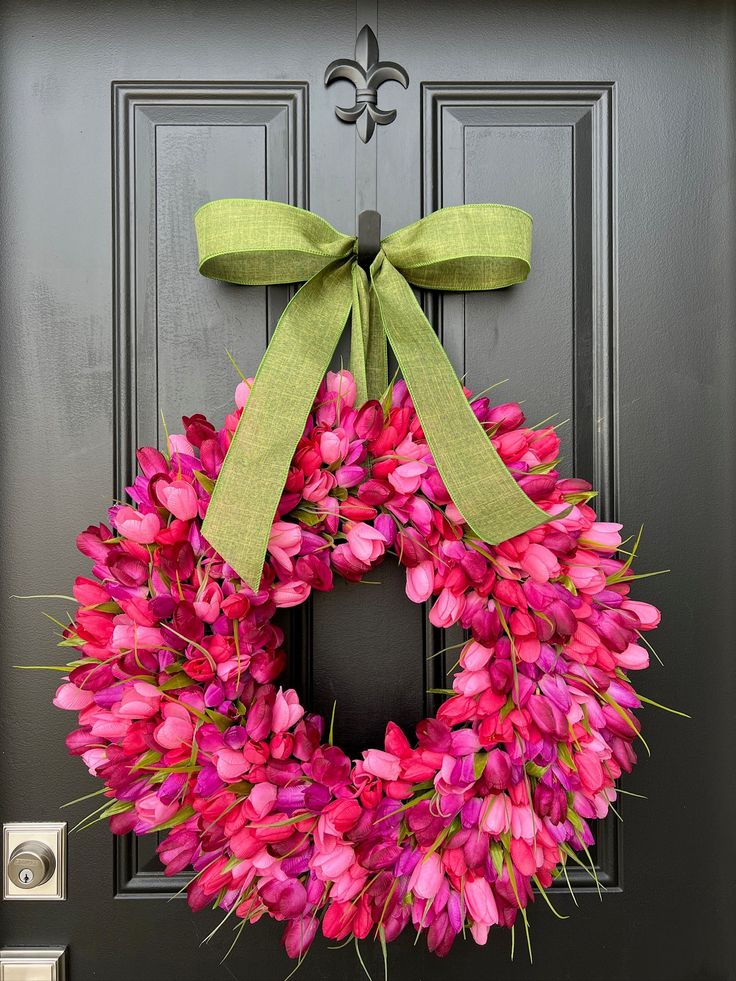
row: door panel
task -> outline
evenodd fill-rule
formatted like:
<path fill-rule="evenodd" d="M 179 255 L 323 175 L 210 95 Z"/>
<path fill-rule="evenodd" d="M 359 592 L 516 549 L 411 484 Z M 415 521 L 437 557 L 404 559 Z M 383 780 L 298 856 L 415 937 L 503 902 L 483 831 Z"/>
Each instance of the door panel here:
<path fill-rule="evenodd" d="M 610 819 L 598 828 L 597 866 L 607 890 L 602 903 L 578 876 L 579 910 L 560 892 L 555 898 L 564 923 L 539 904 L 532 910 L 533 968 L 519 944 L 512 964 L 507 935 L 492 932 L 487 949 L 459 941 L 443 963 L 407 934 L 389 948 L 390 972 L 400 978 L 677 979 L 734 977 L 731 920 L 734 900 L 729 743 L 734 738 L 730 585 L 735 577 L 731 493 L 733 470 L 733 5 L 728 2 L 477 2 L 284 2 L 272 5 L 124 0 L 87 5 L 9 0 L 2 5 L 2 179 L 5 192 L 1 262 L 2 528 L 2 820 L 59 820 L 59 805 L 96 787 L 63 746 L 70 719 L 49 705 L 54 679 L 12 664 L 57 663 L 52 632 L 40 609 L 63 616 L 63 606 L 12 601 L 9 594 L 62 593 L 89 565 L 74 549 L 75 534 L 102 515 L 131 479 L 136 446 L 162 440 L 162 416 L 174 431 L 181 415 L 201 411 L 221 420 L 236 380 L 226 349 L 246 374 L 253 373 L 291 290 L 232 287 L 199 277 L 191 213 L 212 197 L 255 196 L 309 207 L 347 233 L 364 207 L 380 210 L 385 234 L 445 205 L 491 200 L 518 205 L 535 216 L 534 265 L 527 284 L 489 294 L 421 297 L 455 367 L 476 391 L 507 378 L 493 393 L 501 400 L 522 400 L 529 420 L 562 422 L 562 469 L 596 483 L 601 517 L 646 529 L 642 569 L 672 568 L 671 575 L 646 580 L 640 592 L 665 611 L 656 645 L 667 666 L 648 672 L 646 694 L 694 715 L 691 723 L 652 711 L 641 713 L 655 759 L 644 760 L 624 786 L 650 799 L 623 801 L 624 827 Z M 191 913 L 182 898 L 165 902 L 187 879 L 162 877 L 152 838 L 113 840 L 100 825 L 70 839 L 68 900 L 57 904 L 3 904 L 2 946 L 69 944 L 72 981 L 213 981 L 219 977 L 279 981 L 292 967 L 279 946 L 280 925 L 264 921 L 246 930 L 229 960 L 218 965 L 231 940 L 229 925 L 200 947 L 220 913 Z M 454 658 L 428 655 L 460 640 L 459 630 L 437 631 L 404 596 L 401 571 L 386 562 L 366 584 L 345 584 L 282 618 L 290 656 L 288 679 L 325 715 L 336 702 L 336 739 L 353 753 L 379 743 L 387 718 L 408 727 L 437 706 L 426 689 L 444 686 Z M 399 61 L 409 72 L 410 86 L 383 85 L 378 104 L 399 112 L 366 146 L 333 113 L 355 94 L 345 81 L 324 88 L 323 71 L 332 59 L 351 56 L 357 30 L 367 21 L 377 33 L 383 59 Z M 332 950 L 318 938 L 299 974 L 303 979 L 360 977 L 353 949 Z M 381 948 L 365 942 L 362 953 L 374 978 L 382 977 Z"/>

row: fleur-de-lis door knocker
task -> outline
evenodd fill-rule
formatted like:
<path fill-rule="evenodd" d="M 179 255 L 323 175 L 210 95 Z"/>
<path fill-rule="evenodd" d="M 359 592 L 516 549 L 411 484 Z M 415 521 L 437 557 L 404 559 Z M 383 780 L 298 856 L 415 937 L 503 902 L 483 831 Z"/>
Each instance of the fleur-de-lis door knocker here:
<path fill-rule="evenodd" d="M 377 105 L 377 91 L 380 85 L 387 81 L 398 81 L 404 88 L 408 88 L 409 80 L 407 72 L 397 63 L 378 60 L 379 52 L 377 38 L 369 26 L 365 25 L 357 36 L 355 47 L 355 60 L 341 59 L 335 60 L 327 67 L 325 75 L 325 86 L 337 79 L 344 79 L 353 83 L 356 89 L 355 102 L 351 108 L 335 107 L 336 116 L 348 123 L 356 123 L 358 134 L 364 143 L 369 142 L 377 125 L 387 125 L 396 118 L 397 110 L 380 110 Z"/>

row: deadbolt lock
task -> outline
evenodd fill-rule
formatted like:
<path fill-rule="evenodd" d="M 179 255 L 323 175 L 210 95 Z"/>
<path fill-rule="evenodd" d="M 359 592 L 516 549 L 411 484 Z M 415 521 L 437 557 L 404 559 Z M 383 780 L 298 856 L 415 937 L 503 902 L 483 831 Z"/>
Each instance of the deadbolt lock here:
<path fill-rule="evenodd" d="M 49 881 L 56 868 L 56 861 L 53 851 L 43 842 L 31 840 L 20 843 L 12 852 L 9 859 L 7 873 L 11 882 L 18 887 L 24 889 L 31 889 L 39 886 Z"/>
<path fill-rule="evenodd" d="M 7 900 L 64 900 L 66 895 L 66 824 L 58 822 L 17 822 L 3 824 L 3 898 Z"/>

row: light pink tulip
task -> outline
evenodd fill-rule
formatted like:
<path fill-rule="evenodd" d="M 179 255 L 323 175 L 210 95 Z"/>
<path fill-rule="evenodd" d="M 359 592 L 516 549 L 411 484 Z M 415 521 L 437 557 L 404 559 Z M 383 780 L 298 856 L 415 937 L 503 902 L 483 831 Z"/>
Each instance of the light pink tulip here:
<path fill-rule="evenodd" d="M 141 544 L 152 544 L 161 529 L 161 521 L 156 513 L 142 514 L 131 507 L 126 505 L 120 508 L 115 515 L 114 524 L 120 534 L 131 541 Z"/>
<path fill-rule="evenodd" d="M 621 603 L 621 609 L 627 611 L 635 616 L 639 623 L 642 629 L 652 629 L 659 624 L 661 617 L 660 611 L 651 604 L 640 601 L 627 600 Z"/>
<path fill-rule="evenodd" d="M 221 779 L 226 782 L 236 782 L 248 771 L 249 765 L 241 751 L 227 748 L 217 750 L 214 754 L 217 772 Z"/>
<path fill-rule="evenodd" d="M 357 394 L 357 389 L 354 378 L 350 372 L 343 370 L 336 372 L 328 372 L 326 378 L 326 386 L 328 392 L 338 393 L 341 405 L 347 408 L 351 408 L 354 406 Z"/>
<path fill-rule="evenodd" d="M 556 557 L 551 551 L 542 545 L 533 543 L 528 546 L 521 560 L 522 569 L 537 582 L 546 582 L 558 575 L 560 571 Z"/>
<path fill-rule="evenodd" d="M 355 860 L 353 849 L 348 845 L 339 843 L 337 839 L 331 838 L 325 842 L 323 849 L 318 849 L 311 860 L 310 864 L 320 879 L 324 882 L 335 881 Z"/>
<path fill-rule="evenodd" d="M 311 591 L 311 587 L 305 582 L 299 580 L 296 580 L 280 585 L 273 590 L 272 597 L 274 602 L 277 607 L 286 608 L 301 605 L 307 598 Z"/>
<path fill-rule="evenodd" d="M 491 887 L 487 879 L 481 877 L 471 880 L 466 880 L 464 894 L 466 905 L 471 918 L 478 923 L 490 926 L 499 922 L 498 910 Z"/>
<path fill-rule="evenodd" d="M 649 654 L 647 650 L 640 645 L 634 644 L 629 644 L 627 648 L 622 652 L 615 655 L 617 661 L 622 667 L 632 670 L 643 670 L 649 666 Z"/>
<path fill-rule="evenodd" d="M 53 704 L 59 708 L 76 711 L 79 711 L 94 703 L 94 697 L 91 691 L 81 689 L 70 683 L 59 686 L 53 699 Z"/>
<path fill-rule="evenodd" d="M 430 621 L 434 626 L 446 628 L 456 623 L 462 613 L 465 604 L 466 598 L 464 593 L 455 593 L 445 586 L 440 593 L 429 614 Z"/>
<path fill-rule="evenodd" d="M 440 857 L 434 852 L 421 858 L 415 867 L 409 880 L 408 889 L 417 897 L 430 900 L 436 896 L 444 880 L 443 870 Z"/>
<path fill-rule="evenodd" d="M 397 469 L 388 475 L 389 483 L 401 494 L 412 494 L 417 491 L 420 485 L 422 477 L 428 469 L 428 465 L 420 461 L 412 461 L 398 465 Z"/>
<path fill-rule="evenodd" d="M 181 520 L 190 520 L 198 514 L 198 500 L 196 492 L 190 483 L 181 479 L 177 479 L 168 484 L 161 483 L 156 489 L 156 495 L 167 510 L 177 518 Z"/>
<path fill-rule="evenodd" d="M 319 441 L 319 447 L 323 462 L 328 466 L 345 457 L 348 449 L 348 439 L 342 430 L 330 431 L 321 434 Z"/>
<path fill-rule="evenodd" d="M 416 603 L 423 603 L 432 596 L 434 581 L 434 563 L 432 559 L 427 559 L 416 566 L 406 569 L 406 593 L 409 599 Z"/>
<path fill-rule="evenodd" d="M 489 660 L 493 652 L 493 648 L 486 647 L 474 641 L 470 641 L 463 649 L 460 659 L 461 666 L 469 671 L 475 672 L 483 668 Z"/>
<path fill-rule="evenodd" d="M 118 708 L 118 714 L 124 718 L 135 719 L 150 718 L 158 713 L 161 699 L 161 693 L 158 688 L 146 682 L 138 681 L 126 689 Z"/>
<path fill-rule="evenodd" d="M 394 781 L 399 778 L 400 770 L 400 763 L 399 759 L 390 753 L 375 749 L 371 749 L 363 753 L 364 760 L 363 769 L 375 776 L 388 781 Z"/>
<path fill-rule="evenodd" d="M 163 804 L 156 793 L 148 793 L 135 802 L 135 810 L 139 819 L 137 828 L 147 831 L 164 823 L 176 814 L 180 807 L 180 803 L 178 800 L 168 804 Z"/>
<path fill-rule="evenodd" d="M 254 378 L 249 378 L 240 382 L 237 386 L 235 392 L 235 403 L 238 409 L 242 409 L 247 402 L 253 385 Z"/>
<path fill-rule="evenodd" d="M 622 525 L 618 523 L 604 522 L 594 522 L 586 532 L 580 537 L 580 544 L 585 546 L 592 547 L 599 551 L 615 551 L 621 544 L 621 539 L 620 532 Z"/>
<path fill-rule="evenodd" d="M 304 708 L 300 705 L 298 695 L 294 690 L 290 689 L 285 692 L 279 687 L 273 707 L 271 726 L 274 732 L 282 732 L 290 728 L 298 722 L 304 716 Z"/>
<path fill-rule="evenodd" d="M 194 448 L 184 435 L 172 434 L 168 438 L 169 448 L 169 452 L 173 458 L 178 454 L 189 456 L 196 456 Z"/>
<path fill-rule="evenodd" d="M 363 521 L 352 525 L 347 532 L 347 543 L 351 551 L 358 560 L 364 563 L 372 563 L 376 561 L 384 554 L 386 543 L 385 537 L 375 528 Z"/>
<path fill-rule="evenodd" d="M 165 720 L 154 729 L 154 738 L 159 745 L 166 749 L 177 749 L 183 746 L 191 745 L 193 731 L 192 717 L 189 711 L 181 704 L 174 702 L 165 702 L 161 709 L 161 714 Z"/>

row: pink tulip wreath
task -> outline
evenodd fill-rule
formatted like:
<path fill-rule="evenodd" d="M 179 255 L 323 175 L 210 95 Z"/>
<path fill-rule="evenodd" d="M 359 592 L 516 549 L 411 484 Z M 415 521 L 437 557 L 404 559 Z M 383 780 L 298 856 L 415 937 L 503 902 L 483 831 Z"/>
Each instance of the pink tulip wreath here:
<path fill-rule="evenodd" d="M 640 728 L 633 711 L 642 704 L 627 675 L 649 665 L 640 634 L 655 627 L 660 617 L 653 605 L 630 599 L 631 559 L 618 558 L 620 525 L 596 521 L 590 484 L 555 472 L 559 442 L 553 428 L 527 429 L 519 406 L 476 398 L 471 407 L 522 489 L 549 514 L 570 513 L 495 547 L 473 539 L 443 486 L 403 381 L 393 385 L 385 401 L 356 406 L 353 376 L 344 371 L 326 376 L 298 446 L 275 519 L 260 590 L 254 594 L 204 540 L 199 527 L 249 389 L 249 381 L 237 386 L 235 410 L 219 431 L 201 414 L 184 419 L 185 433 L 168 437 L 168 456 L 151 447 L 139 451 L 140 472 L 128 492 L 133 503 L 112 506 L 108 525 L 91 526 L 78 537 L 78 548 L 94 561 L 93 579 L 77 578 L 73 592 L 79 608 L 61 643 L 81 652 L 53 701 L 79 714 L 79 726 L 67 739 L 68 746 L 104 784 L 105 805 L 89 820 L 109 819 L 113 833 L 170 831 L 157 850 L 169 876 L 193 868 L 187 899 L 194 910 L 214 904 L 251 923 L 266 915 L 284 922 L 287 954 L 302 958 L 320 927 L 325 937 L 393 940 L 407 927 L 426 932 L 429 949 L 445 956 L 462 930 L 484 945 L 492 925 L 512 927 L 536 893 L 543 893 L 569 860 L 589 864 L 590 820 L 604 817 L 617 794 L 614 781 L 636 761 L 632 744 Z M 430 621 L 439 628 L 459 624 L 468 632 L 449 696 L 434 717 L 417 723 L 415 741 L 389 721 L 383 747 L 367 749 L 353 762 L 326 735 L 323 719 L 305 710 L 297 692 L 277 685 L 287 656 L 273 613 L 305 602 L 312 590 L 330 591 L 334 573 L 357 582 L 389 553 L 406 569 L 406 593 L 415 603 L 432 602 Z"/>

